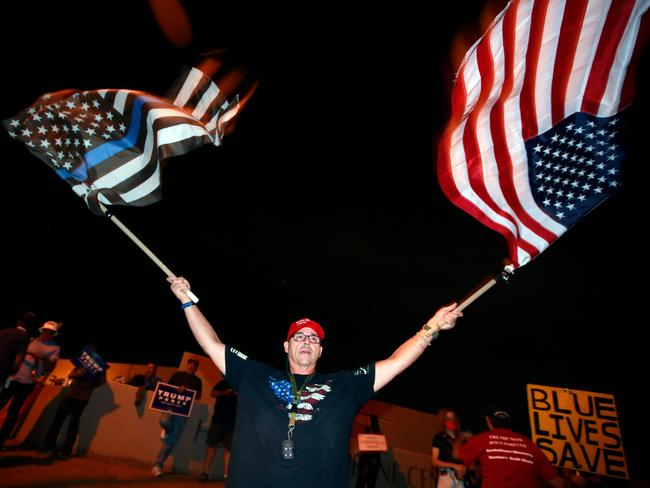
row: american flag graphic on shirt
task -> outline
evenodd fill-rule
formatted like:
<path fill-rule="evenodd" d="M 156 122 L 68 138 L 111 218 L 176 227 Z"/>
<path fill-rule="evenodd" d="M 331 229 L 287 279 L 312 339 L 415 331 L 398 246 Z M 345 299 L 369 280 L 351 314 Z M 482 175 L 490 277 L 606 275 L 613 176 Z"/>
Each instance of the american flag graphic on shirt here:
<path fill-rule="evenodd" d="M 329 380 L 323 384 L 312 384 L 306 385 L 300 396 L 297 406 L 296 413 L 296 422 L 309 422 L 318 412 L 318 403 L 323 400 L 332 389 L 332 381 Z M 286 380 L 278 380 L 269 376 L 269 384 L 276 397 L 280 399 L 287 410 L 287 416 L 291 412 L 292 404 L 292 389 L 290 381 Z"/>

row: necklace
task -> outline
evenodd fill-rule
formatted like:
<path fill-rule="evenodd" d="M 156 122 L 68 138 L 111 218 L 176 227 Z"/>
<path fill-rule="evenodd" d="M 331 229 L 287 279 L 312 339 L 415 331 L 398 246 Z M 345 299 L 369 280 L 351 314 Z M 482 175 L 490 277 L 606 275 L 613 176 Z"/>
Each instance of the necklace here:
<path fill-rule="evenodd" d="M 294 454 L 293 433 L 296 421 L 297 407 L 304 389 L 312 379 L 316 373 L 314 370 L 303 382 L 300 389 L 298 390 L 294 374 L 290 370 L 287 366 L 287 372 L 291 385 L 291 402 L 288 406 L 291 410 L 289 416 L 289 420 L 287 438 L 282 443 L 282 453 L 283 459 L 294 459 Z"/>

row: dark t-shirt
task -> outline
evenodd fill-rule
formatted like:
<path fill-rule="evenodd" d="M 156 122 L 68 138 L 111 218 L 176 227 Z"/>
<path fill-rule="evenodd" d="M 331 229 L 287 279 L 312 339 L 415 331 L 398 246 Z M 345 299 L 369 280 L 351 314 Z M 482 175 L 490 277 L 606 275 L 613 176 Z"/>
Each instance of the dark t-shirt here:
<path fill-rule="evenodd" d="M 195 391 L 196 391 L 196 398 L 200 397 L 202 393 L 202 382 L 200 378 L 196 375 L 185 371 L 177 371 L 169 378 L 168 384 L 176 386 L 184 386 Z"/>
<path fill-rule="evenodd" d="M 436 434 L 433 439 L 432 446 L 439 449 L 438 459 L 445 462 L 461 464 L 463 462 L 459 459 L 454 459 L 452 454 L 453 448 L 454 439 L 450 437 L 446 432 L 441 434 Z"/>
<path fill-rule="evenodd" d="M 358 410 L 373 396 L 375 364 L 353 371 L 344 371 L 331 374 L 316 374 L 304 389 L 298 404 L 295 429 L 293 434 L 294 458 L 286 461 L 282 455 L 282 443 L 287 437 L 291 386 L 286 372 L 252 360 L 233 348 L 227 347 L 226 358 L 226 378 L 238 394 L 238 406 L 228 484 L 238 488 L 291 487 L 330 488 L 347 487 L 349 483 L 349 462 L 348 451 L 352 425 Z M 297 387 L 300 388 L 307 376 L 295 375 Z"/>
<path fill-rule="evenodd" d="M 212 419 L 213 422 L 223 427 L 228 431 L 233 431 L 236 416 L 237 402 L 237 397 L 231 389 L 229 394 L 222 394 L 216 399 Z M 221 391 L 218 384 L 212 389 Z"/>
<path fill-rule="evenodd" d="M 130 378 L 126 383 L 132 386 L 143 387 L 148 390 L 153 391 L 156 389 L 156 384 L 162 380 L 156 376 L 148 376 L 144 374 L 136 374 Z"/>
<path fill-rule="evenodd" d="M 65 397 L 74 398 L 80 400 L 89 401 L 94 389 L 106 383 L 106 374 L 104 373 L 92 377 L 81 374 L 79 376 L 71 377 L 71 382 L 67 390 L 64 395 Z"/>
<path fill-rule="evenodd" d="M 17 355 L 25 352 L 28 346 L 30 338 L 29 334 L 23 329 L 16 327 L 0 331 L 0 380 L 3 382 L 10 374 L 14 373 L 13 368 Z"/>

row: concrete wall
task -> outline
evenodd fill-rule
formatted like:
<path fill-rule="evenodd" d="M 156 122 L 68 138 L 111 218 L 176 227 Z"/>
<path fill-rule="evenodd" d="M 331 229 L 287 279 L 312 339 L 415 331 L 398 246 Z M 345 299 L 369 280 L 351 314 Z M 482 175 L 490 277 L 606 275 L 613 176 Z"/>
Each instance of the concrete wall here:
<path fill-rule="evenodd" d="M 382 433 L 386 436 L 389 448 L 388 452 L 381 455 L 381 468 L 377 482 L 376 488 L 394 488 L 399 487 L 422 488 L 435 488 L 435 480 L 432 476 L 431 455 L 431 445 L 434 432 L 440 427 L 440 420 L 434 415 L 374 400 L 370 400 L 362 409 L 356 418 L 350 443 L 350 452 L 354 460 L 357 453 L 357 434 L 362 431 L 366 423 L 367 416 L 373 414 L 377 416 Z M 356 478 L 356 466 L 352 465 L 353 482 Z"/>
<path fill-rule="evenodd" d="M 136 388 L 131 386 L 115 382 L 109 382 L 95 390 L 81 420 L 76 452 L 82 455 L 88 452 L 106 457 L 123 458 L 152 463 L 161 447 L 159 418 L 162 413 L 148 408 L 151 401 L 152 392 L 147 392 L 147 399 L 137 407 L 134 403 Z M 171 467 L 177 472 L 199 474 L 205 451 L 205 439 L 212 412 L 212 408 L 202 401 L 193 406 L 192 413 L 180 440 L 166 464 L 167 470 Z M 50 425 L 63 393 L 63 387 L 47 385 L 42 389 L 17 436 L 18 440 L 34 445 L 40 445 Z M 213 467 L 214 476 L 222 473 L 220 454 Z M 60 444 L 67 424 L 63 425 L 61 432 Z"/>

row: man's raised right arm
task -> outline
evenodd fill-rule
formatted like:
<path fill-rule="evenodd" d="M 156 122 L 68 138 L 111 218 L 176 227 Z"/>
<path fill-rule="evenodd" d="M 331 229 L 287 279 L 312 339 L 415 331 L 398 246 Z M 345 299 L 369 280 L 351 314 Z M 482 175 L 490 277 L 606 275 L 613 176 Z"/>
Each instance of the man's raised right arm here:
<path fill-rule="evenodd" d="M 225 352 L 225 345 L 219 338 L 209 321 L 205 317 L 196 304 L 184 308 L 185 315 L 191 330 L 194 336 L 204 351 L 213 361 L 222 374 L 226 375 Z M 181 277 L 171 278 L 167 277 L 167 281 L 171 284 L 171 290 L 181 303 L 192 302 L 185 292 L 191 289 L 189 283 L 186 279 Z"/>

